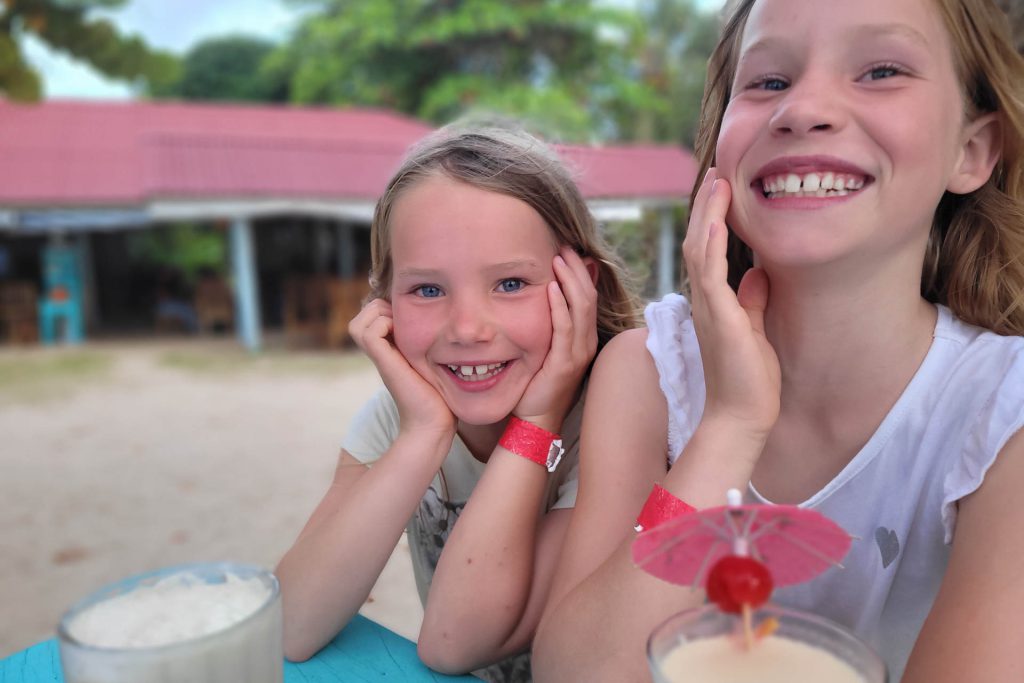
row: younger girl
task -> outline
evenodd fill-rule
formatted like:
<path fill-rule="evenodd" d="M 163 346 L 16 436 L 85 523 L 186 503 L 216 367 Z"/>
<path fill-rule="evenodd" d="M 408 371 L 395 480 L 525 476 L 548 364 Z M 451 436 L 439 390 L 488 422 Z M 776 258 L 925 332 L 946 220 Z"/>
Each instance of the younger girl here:
<path fill-rule="evenodd" d="M 843 565 L 810 582 L 774 592 L 774 601 L 819 613 L 855 631 L 884 657 L 894 683 L 1024 680 L 1019 636 L 1024 605 L 1024 504 L 1024 281 L 1024 66 L 1006 37 L 1006 20 L 990 0 L 864 0 L 839 3 L 798 0 L 743 0 L 738 6 L 710 63 L 698 155 L 710 169 L 695 198 L 684 250 L 691 300 L 673 295 L 647 309 L 648 330 L 626 333 L 609 344 L 595 363 L 584 421 L 579 497 L 557 581 L 578 584 L 546 617 L 536 638 L 534 666 L 537 681 L 646 681 L 644 643 L 659 621 L 703 599 L 691 590 L 662 583 L 631 564 L 632 525 L 655 482 L 695 508 L 723 505 L 728 488 L 745 489 L 748 502 L 797 504 L 823 512 L 857 538 Z"/>
<path fill-rule="evenodd" d="M 407 525 L 418 589 L 427 606 L 418 646 L 423 661 L 445 672 L 466 672 L 527 650 L 547 597 L 555 561 L 575 496 L 574 475 L 583 381 L 597 349 L 618 332 L 635 325 L 636 301 L 568 172 L 548 149 L 527 134 L 507 130 L 450 128 L 439 131 L 414 149 L 379 200 L 372 225 L 372 299 L 349 326 L 353 337 L 374 362 L 386 386 L 356 417 L 344 442 L 333 484 L 277 570 L 284 599 L 286 656 L 307 659 L 344 627 L 362 604 Z M 514 658 L 479 674 L 487 680 L 529 680 L 529 658 Z"/>

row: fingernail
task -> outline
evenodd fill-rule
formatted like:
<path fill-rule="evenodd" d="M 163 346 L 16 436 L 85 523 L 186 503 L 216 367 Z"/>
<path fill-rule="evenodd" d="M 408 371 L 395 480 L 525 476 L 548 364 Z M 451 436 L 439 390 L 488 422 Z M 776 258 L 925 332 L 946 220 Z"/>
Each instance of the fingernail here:
<path fill-rule="evenodd" d="M 719 189 L 719 186 L 721 181 L 717 178 L 713 183 L 712 185 L 711 192 L 712 195 L 716 194 Z"/>

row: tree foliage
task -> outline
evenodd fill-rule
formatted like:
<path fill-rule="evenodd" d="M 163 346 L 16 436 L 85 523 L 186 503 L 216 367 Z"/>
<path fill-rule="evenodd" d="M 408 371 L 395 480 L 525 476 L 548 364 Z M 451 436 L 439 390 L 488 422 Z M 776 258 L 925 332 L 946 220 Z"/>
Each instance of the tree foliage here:
<path fill-rule="evenodd" d="M 180 76 L 172 82 L 150 88 L 150 94 L 157 97 L 172 97 L 189 100 L 270 101 L 283 101 L 287 94 L 286 86 L 264 72 L 262 65 L 275 46 L 267 40 L 241 35 L 236 35 L 205 40 L 192 47 L 182 58 Z"/>
<path fill-rule="evenodd" d="M 42 84 L 38 75 L 25 60 L 20 43 L 25 34 L 31 33 L 54 49 L 89 64 L 99 72 L 112 79 L 131 81 L 141 79 L 156 83 L 173 79 L 177 68 L 177 60 L 170 54 L 152 50 L 138 37 L 120 35 L 111 22 L 104 19 L 89 19 L 88 13 L 90 9 L 118 7 L 125 0 L 1 0 L 3 5 L 0 14 L 0 93 L 13 100 L 34 101 L 42 95 Z"/>
<path fill-rule="evenodd" d="M 652 95 L 637 79 L 627 50 L 638 27 L 634 13 L 582 0 L 426 0 L 292 0 L 312 9 L 291 40 L 272 56 L 268 69 L 288 82 L 290 100 L 301 103 L 359 104 L 388 107 L 439 123 L 473 110 L 485 110 L 543 122 L 543 127 L 567 138 L 583 139 L 617 127 L 616 114 L 647 104 Z"/>
<path fill-rule="evenodd" d="M 631 52 L 639 67 L 640 78 L 655 95 L 654 105 L 634 112 L 626 119 L 633 122 L 631 129 L 624 131 L 622 137 L 632 140 L 670 142 L 692 147 L 705 79 L 706 63 L 718 39 L 719 25 L 717 16 L 699 11 L 689 0 L 644 0 L 636 5 L 642 29 Z"/>

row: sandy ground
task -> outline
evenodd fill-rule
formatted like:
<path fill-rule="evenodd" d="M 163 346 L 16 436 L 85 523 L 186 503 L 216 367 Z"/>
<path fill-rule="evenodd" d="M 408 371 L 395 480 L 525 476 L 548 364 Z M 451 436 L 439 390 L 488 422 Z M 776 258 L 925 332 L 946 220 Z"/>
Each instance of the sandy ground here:
<path fill-rule="evenodd" d="M 53 635 L 61 613 L 72 603 L 105 584 L 144 571 L 191 561 L 234 560 L 272 567 L 290 545 L 331 480 L 339 444 L 351 416 L 380 384 L 373 366 L 356 352 L 244 354 L 231 340 L 91 344 L 76 349 L 0 351 L 0 659 Z M 404 542 L 400 544 L 362 612 L 409 638 L 415 638 L 422 615 Z"/>

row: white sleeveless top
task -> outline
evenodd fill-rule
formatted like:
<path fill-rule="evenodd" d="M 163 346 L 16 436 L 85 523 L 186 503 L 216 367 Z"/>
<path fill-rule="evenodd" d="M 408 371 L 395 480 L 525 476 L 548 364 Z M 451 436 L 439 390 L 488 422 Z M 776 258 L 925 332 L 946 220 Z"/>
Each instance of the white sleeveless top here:
<path fill-rule="evenodd" d="M 831 518 L 856 538 L 842 568 L 834 568 L 806 584 L 775 590 L 773 602 L 814 612 L 847 626 L 879 652 L 888 665 L 892 683 L 900 680 L 912 647 L 937 594 L 947 563 L 956 525 L 957 501 L 977 489 L 1005 442 L 1024 425 L 1024 337 L 1004 337 L 957 320 L 947 308 L 939 305 L 933 343 L 920 368 L 869 441 L 833 480 L 799 506 L 816 510 Z M 699 349 L 686 298 L 673 293 L 645 308 L 649 331 L 647 347 L 655 362 L 669 411 L 667 460 L 673 463 L 697 426 L 704 406 L 705 392 Z M 750 485 L 748 500 L 769 503 Z"/>

